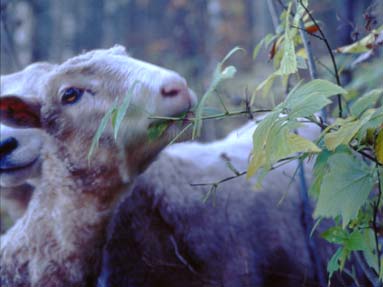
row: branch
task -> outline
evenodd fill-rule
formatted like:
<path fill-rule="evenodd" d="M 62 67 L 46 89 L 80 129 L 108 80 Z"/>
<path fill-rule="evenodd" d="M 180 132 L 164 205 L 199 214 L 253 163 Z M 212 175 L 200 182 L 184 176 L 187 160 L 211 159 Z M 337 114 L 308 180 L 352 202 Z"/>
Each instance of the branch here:
<path fill-rule="evenodd" d="M 261 113 L 270 112 L 273 110 L 269 109 L 250 110 L 250 111 L 247 109 L 243 110 L 231 112 L 226 112 L 218 114 L 207 116 L 200 118 L 203 120 L 217 119 L 221 119 L 226 117 L 237 116 L 246 114 L 246 115 L 250 114 Z M 174 117 L 173 117 L 151 116 L 147 117 L 150 119 L 162 120 L 179 121 L 183 121 L 186 119 L 190 121 L 193 121 L 197 119 L 195 118 Z"/>
<path fill-rule="evenodd" d="M 196 186 L 218 186 L 218 185 L 227 181 L 229 181 L 244 175 L 248 173 L 246 172 L 248 171 L 238 172 L 238 170 L 234 176 L 227 177 L 220 180 L 216 182 L 204 183 L 191 183 L 190 185 L 195 187 Z M 293 156 L 291 157 L 287 157 L 276 162 L 278 163 L 275 164 L 281 163 L 281 164 L 271 167 L 270 170 L 274 170 L 274 169 L 278 168 L 283 165 L 286 164 L 292 160 L 295 160 L 300 157 Z"/>
<path fill-rule="evenodd" d="M 322 30 L 313 16 L 306 6 L 303 4 L 302 0 L 299 0 L 301 6 L 303 7 L 305 11 L 309 16 L 311 20 L 318 29 L 319 32 L 321 37 L 322 37 L 325 44 L 330 55 L 333 66 L 337 84 L 338 86 L 342 86 L 340 81 L 338 68 L 335 59 L 333 52 L 327 39 Z M 340 94 L 337 95 L 339 110 L 339 117 L 342 118 L 343 116 L 343 112 L 341 96 Z"/>
<path fill-rule="evenodd" d="M 304 27 L 303 25 L 303 28 L 295 26 L 296 25 L 290 25 L 290 27 L 295 28 L 308 34 L 323 41 L 323 38 L 321 36 L 317 35 L 314 33 L 307 31 Z M 302 21 L 301 19 L 300 22 Z"/>

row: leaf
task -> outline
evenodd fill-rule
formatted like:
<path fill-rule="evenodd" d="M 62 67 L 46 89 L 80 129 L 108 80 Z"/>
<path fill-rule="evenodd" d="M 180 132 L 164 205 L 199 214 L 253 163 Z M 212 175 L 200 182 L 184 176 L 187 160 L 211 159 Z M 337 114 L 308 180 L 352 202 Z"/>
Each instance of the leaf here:
<path fill-rule="evenodd" d="M 234 77 L 236 70 L 234 66 L 228 66 L 223 71 L 223 66 L 226 61 L 235 53 L 242 50 L 243 52 L 243 49 L 239 47 L 236 47 L 231 50 L 217 66 L 213 74 L 213 78 L 209 87 L 205 93 L 202 97 L 197 106 L 195 113 L 195 118 L 193 130 L 192 135 L 193 138 L 199 137 L 201 132 L 202 126 L 202 120 L 203 112 L 207 99 L 211 97 L 214 92 L 221 81 Z"/>
<path fill-rule="evenodd" d="M 365 247 L 363 253 L 363 255 L 368 266 L 375 270 L 377 274 L 379 272 L 379 268 L 378 259 L 376 255 L 376 248 L 374 236 L 374 232 L 370 229 L 366 229 L 364 232 L 364 243 Z"/>
<path fill-rule="evenodd" d="M 314 33 L 318 31 L 319 29 L 317 25 L 313 23 L 309 24 L 311 25 L 307 25 L 306 24 L 305 29 L 308 33 Z"/>
<path fill-rule="evenodd" d="M 289 132 L 298 126 L 298 123 L 292 121 L 288 122 L 283 118 L 278 118 L 279 111 L 277 110 L 268 115 L 261 123 L 259 123 L 253 134 L 253 149 L 252 156 L 247 173 L 248 178 L 254 175 L 261 166 L 268 170 L 276 162 L 290 155 L 300 152 L 306 152 L 315 153 L 321 151 L 314 143 L 296 134 Z"/>
<path fill-rule="evenodd" d="M 268 95 L 273 84 L 275 79 L 278 76 L 274 73 L 273 73 L 270 75 L 256 87 L 255 92 L 252 96 L 250 103 L 250 105 L 253 105 L 255 101 L 256 97 L 256 92 L 261 91 L 262 95 Z"/>
<path fill-rule="evenodd" d="M 102 119 L 98 128 L 92 140 L 91 146 L 88 153 L 87 157 L 89 162 L 92 155 L 96 148 L 98 147 L 99 141 L 107 125 L 113 114 L 114 113 L 116 112 L 116 108 L 114 107 L 113 107 L 106 113 Z"/>
<path fill-rule="evenodd" d="M 325 134 L 324 139 L 326 147 L 330 150 L 334 150 L 340 145 L 348 145 L 349 143 L 354 137 L 365 123 L 369 121 L 374 112 L 373 110 L 368 110 L 363 116 L 360 120 L 355 120 L 351 117 L 344 119 L 338 119 L 333 126 L 340 125 L 342 126 L 336 131 Z"/>
<path fill-rule="evenodd" d="M 333 255 L 329 261 L 327 265 L 327 270 L 329 274 L 329 279 L 331 279 L 332 275 L 336 272 L 343 269 L 343 267 L 348 255 L 348 252 L 343 248 L 341 247 L 337 249 L 337 250 Z"/>
<path fill-rule="evenodd" d="M 318 154 L 313 170 L 313 173 L 314 179 L 310 187 L 309 192 L 310 194 L 316 196 L 314 197 L 319 197 L 320 190 L 324 175 L 326 174 L 328 167 L 327 162 L 328 158 L 333 154 L 327 150 L 322 150 L 322 152 Z"/>
<path fill-rule="evenodd" d="M 362 125 L 361 121 L 359 120 L 354 120 L 356 121 L 346 123 L 342 126 L 337 131 L 326 134 L 324 138 L 326 147 L 330 150 L 332 151 L 336 149 L 339 145 L 347 145 L 359 130 Z"/>
<path fill-rule="evenodd" d="M 277 147 L 273 152 L 272 157 L 277 160 L 274 161 L 284 158 L 290 155 L 299 152 L 319 153 L 322 150 L 318 147 L 312 142 L 296 134 L 290 133 L 287 134 L 287 129 L 286 132 L 285 136 L 284 134 L 285 141 L 281 142 L 278 142 Z"/>
<path fill-rule="evenodd" d="M 380 164 L 383 164 L 383 127 L 379 132 L 377 138 L 376 137 L 375 147 L 374 147 L 377 160 Z"/>
<path fill-rule="evenodd" d="M 114 131 L 114 137 L 116 141 L 118 133 L 121 123 L 124 118 L 129 107 L 130 103 L 133 93 L 133 91 L 135 87 L 138 82 L 136 81 L 135 81 L 132 86 L 129 90 L 120 107 L 117 108 L 117 111 L 115 117 L 112 118 L 112 120 Z"/>
<path fill-rule="evenodd" d="M 383 119 L 383 106 L 381 106 L 381 107 L 375 110 L 373 109 L 369 110 L 368 109 L 366 113 L 372 113 L 371 117 L 365 122 L 359 131 L 357 136 L 359 140 L 365 138 L 369 135 L 367 134 L 369 130 L 373 130 L 374 131 L 379 128 L 382 127 Z"/>
<path fill-rule="evenodd" d="M 147 132 L 148 137 L 149 141 L 153 141 L 160 137 L 165 131 L 168 126 L 168 122 L 164 121 L 164 122 L 159 123 L 150 127 Z"/>
<path fill-rule="evenodd" d="M 229 79 L 234 77 L 234 76 L 237 71 L 235 67 L 233 66 L 229 66 L 225 68 L 222 72 L 221 77 L 222 77 L 221 80 Z"/>
<path fill-rule="evenodd" d="M 344 246 L 347 250 L 352 251 L 362 251 L 366 249 L 365 239 L 363 235 L 359 230 L 355 230 L 350 234 L 345 242 Z"/>
<path fill-rule="evenodd" d="M 339 226 L 334 226 L 323 232 L 321 236 L 329 242 L 343 245 L 344 243 L 347 239 L 349 235 L 347 231 L 343 229 Z"/>
<path fill-rule="evenodd" d="M 284 107 L 288 110 L 289 116 L 293 118 L 302 117 L 307 117 L 320 110 L 331 102 L 328 97 L 338 94 L 344 94 L 348 92 L 340 87 L 328 81 L 324 80 L 317 79 L 309 82 L 301 86 L 297 85 L 294 89 L 290 91 L 284 103 Z"/>
<path fill-rule="evenodd" d="M 295 35 L 294 30 L 290 30 L 290 24 L 289 17 L 292 5 L 292 2 L 290 2 L 287 13 L 285 25 L 284 44 L 283 56 L 281 62 L 278 72 L 281 75 L 287 75 L 295 73 L 298 71 L 297 67 L 297 63 L 295 51 L 294 36 Z"/>
<path fill-rule="evenodd" d="M 383 279 L 383 258 L 381 258 L 380 263 L 379 279 L 381 282 Z"/>
<path fill-rule="evenodd" d="M 352 155 L 344 153 L 336 153 L 328 159 L 329 169 L 323 177 L 323 179 L 316 208 L 314 214 L 315 217 L 330 217 L 334 218 L 338 216 L 342 216 L 342 223 L 343 227 L 346 227 L 350 220 L 356 217 L 361 207 L 366 203 L 368 196 L 374 185 L 373 176 L 371 170 L 363 161 L 359 160 Z"/>
<path fill-rule="evenodd" d="M 376 30 L 374 30 L 369 34 L 360 40 L 356 42 L 349 45 L 337 48 L 336 51 L 340 53 L 361 53 L 369 51 L 374 46 L 375 42 L 375 41 L 378 37 L 380 32 L 383 31 L 383 25 Z"/>
<path fill-rule="evenodd" d="M 382 96 L 383 94 L 383 89 L 374 89 L 356 100 L 351 106 L 351 114 L 357 117 L 361 115 L 363 112 L 369 108 L 372 108 Z"/>
<path fill-rule="evenodd" d="M 257 127 L 254 132 L 253 137 L 253 148 L 252 157 L 249 164 L 247 174 L 247 178 L 253 177 L 257 171 L 265 162 L 265 148 L 269 141 L 269 135 L 271 128 L 274 124 L 278 118 L 279 111 L 271 112 L 257 125 Z"/>

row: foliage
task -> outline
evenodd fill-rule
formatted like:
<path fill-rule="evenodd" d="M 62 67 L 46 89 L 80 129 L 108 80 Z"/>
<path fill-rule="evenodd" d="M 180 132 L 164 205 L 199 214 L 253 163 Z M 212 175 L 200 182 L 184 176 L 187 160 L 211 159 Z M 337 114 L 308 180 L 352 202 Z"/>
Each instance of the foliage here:
<path fill-rule="evenodd" d="M 383 181 L 383 91 L 381 87 L 371 86 L 370 78 L 358 75 L 356 65 L 356 78 L 346 87 L 340 86 L 337 64 L 331 48 L 320 27 L 307 7 L 307 1 L 295 1 L 289 3 L 280 17 L 280 24 L 274 35 L 268 34 L 254 49 L 253 58 L 256 58 L 262 46 L 270 50 L 269 57 L 273 62 L 274 72 L 269 75 L 256 87 L 252 97 L 246 104 L 246 111 L 229 112 L 226 108 L 224 114 L 207 114 L 206 102 L 213 95 L 221 82 L 234 76 L 237 69 L 233 66 L 224 67 L 227 60 L 241 48 L 234 48 L 216 67 L 210 85 L 195 109 L 195 117 L 187 119 L 193 123 L 193 138 L 200 135 L 203 120 L 246 114 L 251 116 L 258 111 L 253 109 L 259 92 L 266 96 L 279 77 L 286 93 L 284 100 L 273 108 L 259 123 L 253 135 L 253 149 L 247 172 L 232 171 L 235 175 L 218 182 L 198 185 L 211 185 L 210 191 L 206 194 L 205 201 L 215 192 L 220 183 L 246 173 L 248 178 L 257 175 L 259 180 L 279 162 L 294 159 L 316 158 L 313 170 L 313 179 L 309 192 L 316 201 L 316 206 L 313 216 L 318 222 L 313 226 L 318 226 L 323 218 L 331 218 L 333 225 L 322 234 L 323 238 L 336 246 L 334 254 L 327 263 L 329 281 L 336 272 L 344 272 L 352 276 L 354 268 L 361 264 L 368 266 L 368 270 L 361 268 L 373 285 L 378 281 L 383 282 L 382 234 L 378 231 L 383 229 L 383 201 L 382 197 Z M 317 74 L 313 52 L 306 44 L 305 36 L 312 35 L 325 43 L 333 63 L 336 84 L 328 80 L 312 78 Z M 95 136 L 89 153 L 89 157 L 97 146 L 99 140 L 107 124 L 112 120 L 115 139 L 130 102 L 129 92 L 120 108 L 115 106 L 106 113 Z M 369 31 L 365 37 L 351 45 L 336 49 L 337 53 L 345 55 L 372 52 L 380 48 L 379 38 L 383 27 Z M 307 123 L 318 125 L 322 131 L 316 140 L 312 141 L 299 135 L 296 130 Z M 178 118 L 156 117 L 161 121 L 150 129 L 148 135 L 151 140 L 159 137 L 167 127 L 166 121 L 183 121 L 185 116 Z M 340 112 L 338 117 L 330 119 L 323 116 L 329 111 L 332 104 L 336 104 Z M 300 79 L 300 72 L 309 67 L 312 80 Z M 359 261 L 352 260 L 354 254 L 362 254 Z M 355 66 L 354 58 L 349 57 L 348 61 Z M 341 106 L 345 104 L 347 109 L 342 111 Z M 370 77 L 375 79 L 374 73 L 370 73 Z M 191 126 L 189 124 L 181 133 Z"/>
<path fill-rule="evenodd" d="M 326 80 L 312 79 L 303 84 L 298 70 L 306 69 L 307 65 L 299 65 L 301 55 L 305 61 L 315 58 L 311 50 L 295 53 L 302 50 L 303 38 L 312 35 L 325 41 L 324 35 L 309 11 L 305 2 L 291 1 L 281 16 L 281 22 L 274 35 L 268 35 L 255 47 L 253 57 L 257 56 L 262 46 L 269 48 L 275 71 L 259 84 L 255 91 L 251 102 L 255 104 L 258 93 L 268 94 L 276 79 L 280 76 L 287 90 L 298 80 L 282 102 L 275 107 L 259 124 L 253 135 L 253 150 L 247 176 L 250 177 L 271 169 L 277 163 L 294 154 L 297 158 L 305 158 L 317 154 L 313 172 L 314 178 L 309 192 L 317 201 L 313 217 L 319 221 L 324 218 L 333 218 L 333 226 L 321 235 L 332 244 L 339 246 L 327 265 L 327 270 L 330 278 L 337 272 L 349 271 L 359 264 L 366 264 L 369 268 L 369 280 L 383 280 L 382 234 L 378 232 L 383 226 L 382 216 L 383 154 L 383 89 L 378 87 L 357 89 L 352 83 L 348 86 L 355 88 L 348 90 Z M 377 38 L 383 27 L 369 31 L 365 37 L 351 45 L 335 49 L 340 54 L 344 54 L 350 63 L 355 59 L 347 53 L 358 54 L 372 51 L 380 48 Z M 294 132 L 305 122 L 315 123 L 323 129 L 321 134 L 314 142 L 303 138 Z M 348 108 L 339 117 L 328 120 L 320 116 L 322 111 L 329 108 L 334 99 L 334 94 L 338 96 L 335 103 L 339 106 L 343 102 Z M 351 261 L 351 255 L 356 252 L 362 255 L 362 263 Z M 330 57 L 334 52 L 329 48 Z M 305 27 L 300 29 L 298 34 L 298 27 Z"/>

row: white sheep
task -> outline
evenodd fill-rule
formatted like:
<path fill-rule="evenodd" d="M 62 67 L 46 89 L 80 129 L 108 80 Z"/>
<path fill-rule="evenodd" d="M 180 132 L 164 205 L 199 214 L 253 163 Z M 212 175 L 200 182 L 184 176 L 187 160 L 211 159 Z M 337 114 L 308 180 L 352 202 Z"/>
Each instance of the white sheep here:
<path fill-rule="evenodd" d="M 0 124 L 0 194 L 1 208 L 5 210 L 13 221 L 20 217 L 24 213 L 30 198 L 33 189 L 30 184 L 35 185 L 40 175 L 41 160 L 40 159 L 40 150 L 42 146 L 42 137 L 41 132 L 37 129 L 16 129 Z M 38 96 L 38 89 L 42 84 L 44 76 L 52 70 L 56 65 L 47 63 L 35 63 L 28 66 L 21 71 L 11 74 L 0 76 L 0 85 L 1 97 L 9 95 L 19 95 L 25 97 L 34 97 Z"/>
<path fill-rule="evenodd" d="M 180 128 L 176 125 L 170 124 L 164 133 L 155 141 L 149 140 L 147 132 L 148 128 L 156 124 L 155 120 L 148 119 L 148 115 L 167 116 L 176 116 L 188 111 L 195 103 L 194 95 L 189 92 L 185 80 L 175 73 L 131 58 L 126 53 L 124 48 L 119 46 L 106 50 L 96 50 L 73 58 L 53 69 L 45 79 L 40 91 L 40 97 L 35 99 L 23 97 L 1 97 L 1 120 L 8 125 L 38 128 L 44 131 L 44 144 L 41 151 L 42 160 L 42 170 L 41 181 L 37 186 L 26 212 L 2 238 L 0 251 L 1 261 L 1 286 L 88 286 L 94 279 L 97 272 L 106 223 L 116 202 L 135 176 L 146 167 L 169 140 L 173 138 Z M 100 139 L 98 148 L 88 162 L 88 154 L 90 145 L 102 118 L 113 105 L 121 103 L 131 89 L 132 91 L 128 112 L 119 131 L 117 141 L 114 140 L 112 128 L 109 124 Z"/>

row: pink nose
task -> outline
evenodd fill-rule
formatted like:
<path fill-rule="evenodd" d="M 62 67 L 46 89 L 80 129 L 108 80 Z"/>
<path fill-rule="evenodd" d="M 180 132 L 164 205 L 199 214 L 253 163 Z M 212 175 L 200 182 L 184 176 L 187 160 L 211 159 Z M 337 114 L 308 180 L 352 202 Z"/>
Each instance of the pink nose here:
<path fill-rule="evenodd" d="M 185 80 L 179 76 L 177 75 L 172 75 L 164 80 L 160 88 L 161 95 L 166 98 L 170 98 L 182 96 L 188 96 L 189 92 L 187 84 Z"/>

